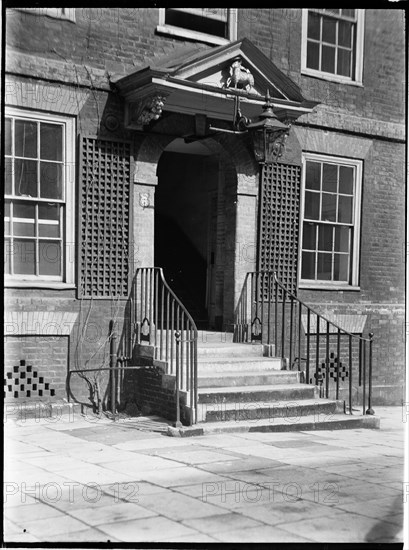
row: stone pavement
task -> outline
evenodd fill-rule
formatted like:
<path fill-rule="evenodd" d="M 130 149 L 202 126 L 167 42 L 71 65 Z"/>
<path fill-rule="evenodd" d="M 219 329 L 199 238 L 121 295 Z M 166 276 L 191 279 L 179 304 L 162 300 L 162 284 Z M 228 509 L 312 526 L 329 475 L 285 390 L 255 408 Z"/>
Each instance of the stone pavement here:
<path fill-rule="evenodd" d="M 404 432 L 408 424 L 403 423 L 401 407 L 385 407 L 375 409 L 381 420 L 381 430 L 366 429 L 278 433 L 239 433 L 175 439 L 149 429 L 149 419 L 134 421 L 87 418 L 77 414 L 45 419 L 7 420 L 5 424 L 4 537 L 5 542 L 146 542 L 399 542 L 403 539 L 403 492 L 408 493 L 404 480 Z"/>

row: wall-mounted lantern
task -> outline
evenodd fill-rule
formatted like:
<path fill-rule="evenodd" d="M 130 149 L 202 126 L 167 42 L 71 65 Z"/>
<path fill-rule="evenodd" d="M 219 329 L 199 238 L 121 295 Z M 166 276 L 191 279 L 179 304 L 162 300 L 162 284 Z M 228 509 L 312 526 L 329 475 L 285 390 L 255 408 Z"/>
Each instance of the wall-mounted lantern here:
<path fill-rule="evenodd" d="M 282 154 L 286 140 L 290 127 L 280 122 L 274 112 L 270 99 L 269 91 L 267 92 L 265 106 L 264 104 L 262 113 L 259 116 L 259 120 L 247 124 L 246 127 L 252 139 L 254 154 L 257 162 L 266 164 L 276 162 Z"/>
<path fill-rule="evenodd" d="M 282 154 L 287 136 L 291 127 L 279 121 L 273 110 L 269 91 L 267 91 L 266 98 L 266 102 L 263 107 L 263 110 L 256 121 L 253 122 L 242 115 L 240 108 L 240 97 L 236 95 L 235 100 L 233 124 L 234 130 L 231 130 L 210 126 L 210 130 L 227 133 L 242 134 L 249 133 L 251 138 L 255 157 L 258 163 L 266 164 L 276 162 Z"/>

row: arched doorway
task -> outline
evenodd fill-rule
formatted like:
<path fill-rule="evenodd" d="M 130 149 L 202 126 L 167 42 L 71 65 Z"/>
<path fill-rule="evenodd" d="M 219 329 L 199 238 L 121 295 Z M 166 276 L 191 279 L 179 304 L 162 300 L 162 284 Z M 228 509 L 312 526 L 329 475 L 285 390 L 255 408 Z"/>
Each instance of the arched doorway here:
<path fill-rule="evenodd" d="M 247 272 L 255 270 L 255 251 L 257 236 L 257 199 L 259 191 L 258 167 L 247 146 L 247 142 L 236 135 L 224 134 L 185 143 L 184 139 L 171 137 L 175 135 L 194 136 L 192 117 L 171 113 L 156 123 L 155 133 L 140 137 L 135 141 L 133 203 L 134 267 L 163 267 L 168 282 L 189 310 L 195 310 L 195 304 L 189 304 L 188 296 L 182 296 L 188 285 L 183 285 L 183 274 L 187 275 L 188 284 L 194 284 L 191 294 L 201 310 L 191 313 L 200 326 L 208 329 L 233 331 L 234 311 L 240 297 Z M 178 282 L 174 280 L 175 269 L 181 279 L 181 296 L 175 287 Z M 172 226 L 179 236 L 171 237 Z M 170 247 L 177 247 L 172 255 Z"/>
<path fill-rule="evenodd" d="M 155 232 L 154 253 L 155 265 L 164 269 L 165 276 L 170 286 L 187 308 L 200 329 L 222 329 L 225 296 L 226 270 L 228 259 L 227 243 L 232 237 L 235 225 L 233 220 L 234 212 L 229 217 L 226 207 L 226 173 L 219 155 L 212 152 L 200 142 L 185 144 L 183 140 L 177 139 L 168 145 L 160 157 L 157 170 L 158 182 L 155 194 Z"/>

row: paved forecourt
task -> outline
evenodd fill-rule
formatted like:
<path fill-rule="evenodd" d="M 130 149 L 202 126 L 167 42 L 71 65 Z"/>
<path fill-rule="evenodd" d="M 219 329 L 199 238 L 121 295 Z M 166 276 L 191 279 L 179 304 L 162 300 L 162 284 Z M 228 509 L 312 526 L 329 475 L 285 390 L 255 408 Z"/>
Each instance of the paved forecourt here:
<path fill-rule="evenodd" d="M 63 415 L 57 418 L 6 419 L 5 428 L 6 447 L 4 484 L 5 516 L 4 537 L 6 542 L 230 542 L 398 542 L 403 539 L 404 455 L 404 430 L 406 426 L 400 407 L 383 407 L 376 410 L 381 419 L 381 430 L 364 429 L 278 433 L 223 433 L 199 437 L 179 438 L 165 436 L 166 424 L 147 418 L 117 421 L 78 415 Z"/>

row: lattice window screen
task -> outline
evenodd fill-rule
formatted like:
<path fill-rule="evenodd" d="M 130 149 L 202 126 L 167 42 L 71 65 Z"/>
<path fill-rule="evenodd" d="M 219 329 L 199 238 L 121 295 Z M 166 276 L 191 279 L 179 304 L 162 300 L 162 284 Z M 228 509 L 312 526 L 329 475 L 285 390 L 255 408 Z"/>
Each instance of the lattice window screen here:
<path fill-rule="evenodd" d="M 301 167 L 297 165 L 277 164 L 264 165 L 262 170 L 262 188 L 259 242 L 259 269 L 276 271 L 279 279 L 289 291 L 295 294 L 297 287 L 297 263 L 298 247 Z"/>
<path fill-rule="evenodd" d="M 79 276 L 78 289 L 81 297 L 124 297 L 128 295 L 129 252 L 130 214 L 130 143 L 101 140 L 93 137 L 81 136 L 81 185 L 79 214 L 80 218 Z"/>

